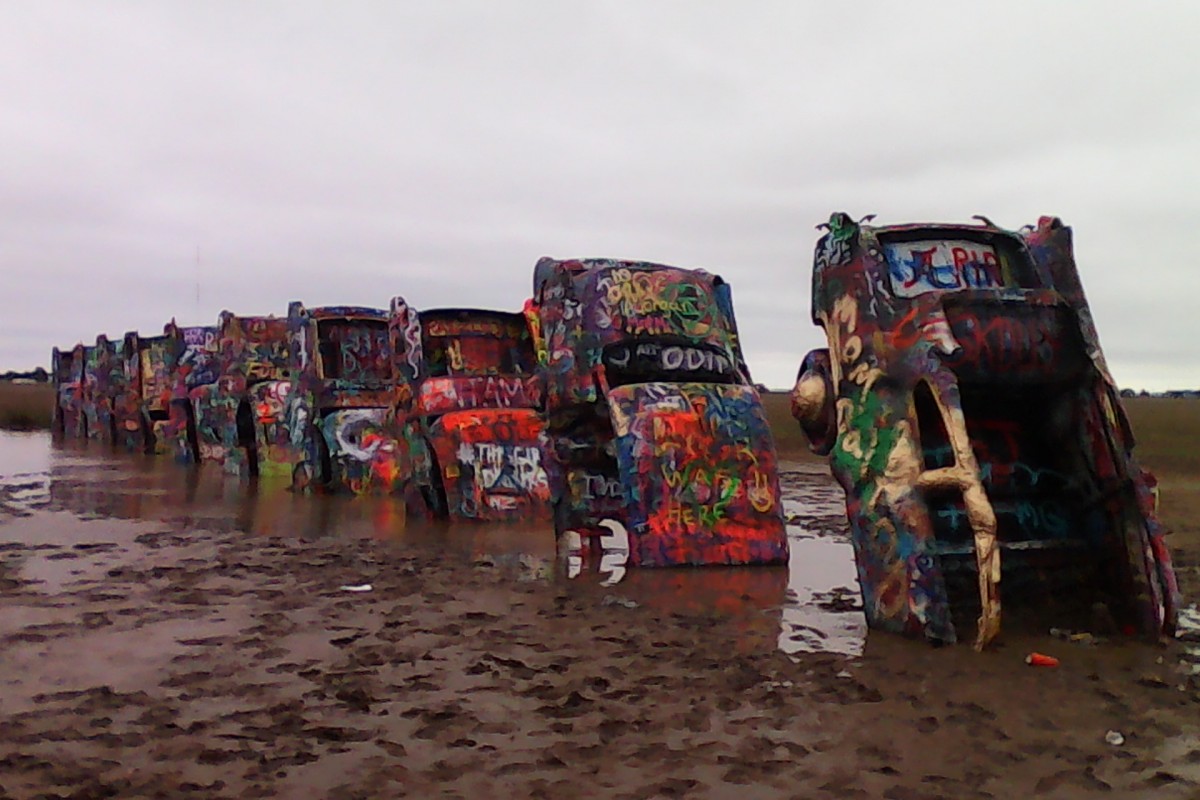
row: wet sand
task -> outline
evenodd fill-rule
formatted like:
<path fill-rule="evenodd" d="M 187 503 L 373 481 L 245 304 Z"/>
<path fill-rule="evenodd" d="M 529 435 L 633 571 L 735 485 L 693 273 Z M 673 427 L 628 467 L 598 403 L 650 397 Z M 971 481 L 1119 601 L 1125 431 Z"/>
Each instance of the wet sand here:
<path fill-rule="evenodd" d="M 789 464 L 785 478 L 794 554 L 792 569 L 632 570 L 611 586 L 593 556 L 578 579 L 566 579 L 548 530 L 524 527 L 427 526 L 408 521 L 391 504 L 302 497 L 142 459 L 39 448 L 34 438 L 0 443 L 0 798 L 277 797 L 650 797 L 747 798 L 1200 797 L 1200 621 L 1192 608 L 1186 639 L 1163 647 L 1119 640 L 1091 646 L 1011 633 L 984 655 L 963 646 L 941 648 L 864 630 L 836 488 L 819 467 Z M 1034 649 L 1060 657 L 1059 668 L 1026 667 L 1023 656 Z M 1105 743 L 1109 729 L 1123 734 L 1123 745 Z"/>

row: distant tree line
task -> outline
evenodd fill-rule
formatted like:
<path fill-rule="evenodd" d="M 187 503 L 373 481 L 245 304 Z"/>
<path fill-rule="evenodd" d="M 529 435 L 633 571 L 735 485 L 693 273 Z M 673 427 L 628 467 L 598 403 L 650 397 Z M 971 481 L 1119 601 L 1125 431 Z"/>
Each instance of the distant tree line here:
<path fill-rule="evenodd" d="M 1145 397 L 1200 399 L 1200 390 L 1170 390 L 1151 393 L 1144 389 L 1139 391 L 1127 388 L 1120 391 L 1121 396 L 1125 398 L 1141 397 Z"/>
<path fill-rule="evenodd" d="M 24 372 L 10 371 L 0 373 L 0 381 L 31 381 L 39 383 L 46 383 L 49 379 L 49 375 L 46 369 L 39 367 L 33 370 Z"/>

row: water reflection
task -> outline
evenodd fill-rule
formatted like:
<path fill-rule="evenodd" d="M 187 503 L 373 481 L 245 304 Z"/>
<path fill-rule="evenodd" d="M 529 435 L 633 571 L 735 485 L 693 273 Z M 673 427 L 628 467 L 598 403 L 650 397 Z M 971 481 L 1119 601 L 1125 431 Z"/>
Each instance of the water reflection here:
<path fill-rule="evenodd" d="M 595 564 L 595 570 L 601 578 L 600 585 L 606 587 L 615 586 L 625 578 L 630 549 L 627 529 L 617 520 L 603 520 L 600 524 L 606 531 L 599 536 L 582 536 L 578 531 L 570 530 L 563 533 L 558 542 L 558 556 L 562 559 L 566 578 L 573 579 L 580 577 L 588 564 Z"/>
<path fill-rule="evenodd" d="M 811 534 L 798 525 L 789 525 L 790 562 L 789 567 L 788 602 L 784 605 L 779 647 L 786 652 L 830 652 L 856 656 L 862 653 L 868 633 L 853 558 L 853 549 L 848 540 Z"/>
<path fill-rule="evenodd" d="M 792 559 L 787 567 L 626 570 L 630 544 L 624 527 L 612 522 L 602 537 L 565 537 L 557 546 L 549 524 L 451 524 L 406 519 L 404 506 L 394 498 L 296 495 L 281 480 L 236 478 L 211 467 L 187 468 L 158 457 L 113 452 L 97 443 L 52 444 L 47 434 L 0 434 L 0 521 L 6 503 L 23 514 L 67 512 L 79 519 L 117 519 L 223 532 L 242 531 L 255 536 L 309 538 L 334 536 L 374 538 L 412 547 L 435 548 L 452 559 L 497 569 L 518 580 L 548 581 L 560 577 L 599 588 L 614 604 L 644 606 L 664 615 L 677 615 L 705 625 L 718 619 L 735 622 L 741 648 L 778 647 L 786 651 L 819 650 L 853 654 L 861 652 L 865 631 L 839 495 L 823 471 L 807 464 L 783 472 Z"/>
<path fill-rule="evenodd" d="M 40 475 L 49 471 L 51 455 L 48 435 L 43 432 L 27 432 L 0 430 L 0 479 L 10 479 L 33 475 Z"/>
<path fill-rule="evenodd" d="M 815 536 L 794 524 L 789 527 L 790 564 L 786 567 L 714 567 L 628 570 L 623 566 L 628 556 L 627 541 L 618 536 L 587 539 L 568 531 L 561 543 L 565 576 L 595 582 L 602 587 L 616 587 L 620 591 L 613 605 L 627 600 L 665 614 L 718 617 L 736 621 L 744 643 L 770 641 L 785 652 L 826 652 L 861 655 L 867 632 L 855 576 L 852 549 L 847 541 Z M 622 549 L 613 549 L 612 544 L 625 544 Z"/>
<path fill-rule="evenodd" d="M 1177 625 L 1177 637 L 1183 645 L 1181 660 L 1186 671 L 1193 675 L 1200 676 L 1200 607 L 1192 605 L 1181 609 Z"/>

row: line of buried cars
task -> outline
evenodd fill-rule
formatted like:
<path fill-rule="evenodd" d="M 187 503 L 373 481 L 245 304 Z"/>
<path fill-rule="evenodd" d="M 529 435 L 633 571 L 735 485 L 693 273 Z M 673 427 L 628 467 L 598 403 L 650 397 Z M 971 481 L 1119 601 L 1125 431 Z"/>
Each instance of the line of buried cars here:
<path fill-rule="evenodd" d="M 558 535 L 593 537 L 618 529 L 626 534 L 630 565 L 781 564 L 789 555 L 775 450 L 764 409 L 741 352 L 729 285 L 717 274 L 641 261 L 542 259 L 535 265 L 533 295 L 520 313 L 465 308 L 421 310 L 396 297 L 387 309 L 290 306 L 287 317 L 249 317 L 223 312 L 214 327 L 167 326 L 159 337 L 136 334 L 53 353 L 56 430 L 248 475 L 283 474 L 296 489 L 402 494 L 410 511 L 432 517 L 488 520 L 552 518 Z M 793 414 L 844 490 L 865 612 L 870 626 L 952 643 L 973 624 L 977 648 L 999 632 L 1001 583 L 1008 608 L 1156 637 L 1172 632 L 1180 600 L 1148 476 L 1132 458 L 1133 436 L 1102 353 L 1077 273 L 1069 228 L 1053 217 L 1015 232 L 990 223 L 875 226 L 835 213 L 816 247 L 811 312 L 829 344 L 804 358 L 791 398 Z"/>

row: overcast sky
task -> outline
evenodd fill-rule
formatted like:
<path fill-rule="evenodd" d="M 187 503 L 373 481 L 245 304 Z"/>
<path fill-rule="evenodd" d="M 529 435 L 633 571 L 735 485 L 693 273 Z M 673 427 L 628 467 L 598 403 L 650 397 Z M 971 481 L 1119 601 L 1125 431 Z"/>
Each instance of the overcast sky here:
<path fill-rule="evenodd" d="M 245 314 L 285 313 L 288 300 L 382 306 L 398 293 L 420 308 L 450 305 L 520 309 L 539 255 L 627 257 L 709 269 L 731 282 L 749 364 L 758 382 L 789 387 L 801 357 L 824 340 L 808 318 L 814 226 L 835 210 L 878 215 L 876 222 L 965 221 L 978 212 L 1012 229 L 1054 213 L 1075 228 L 1077 259 L 1109 362 L 1120 385 L 1153 389 L 1200 387 L 1200 268 L 1188 239 L 1200 213 L 1200 3 L 963 3 L 645 2 L 60 2 L 0 0 L 0 371 L 48 364 L 50 348 L 132 329 L 156 333 L 172 315 L 184 324 L 212 323 L 223 307 Z"/>

